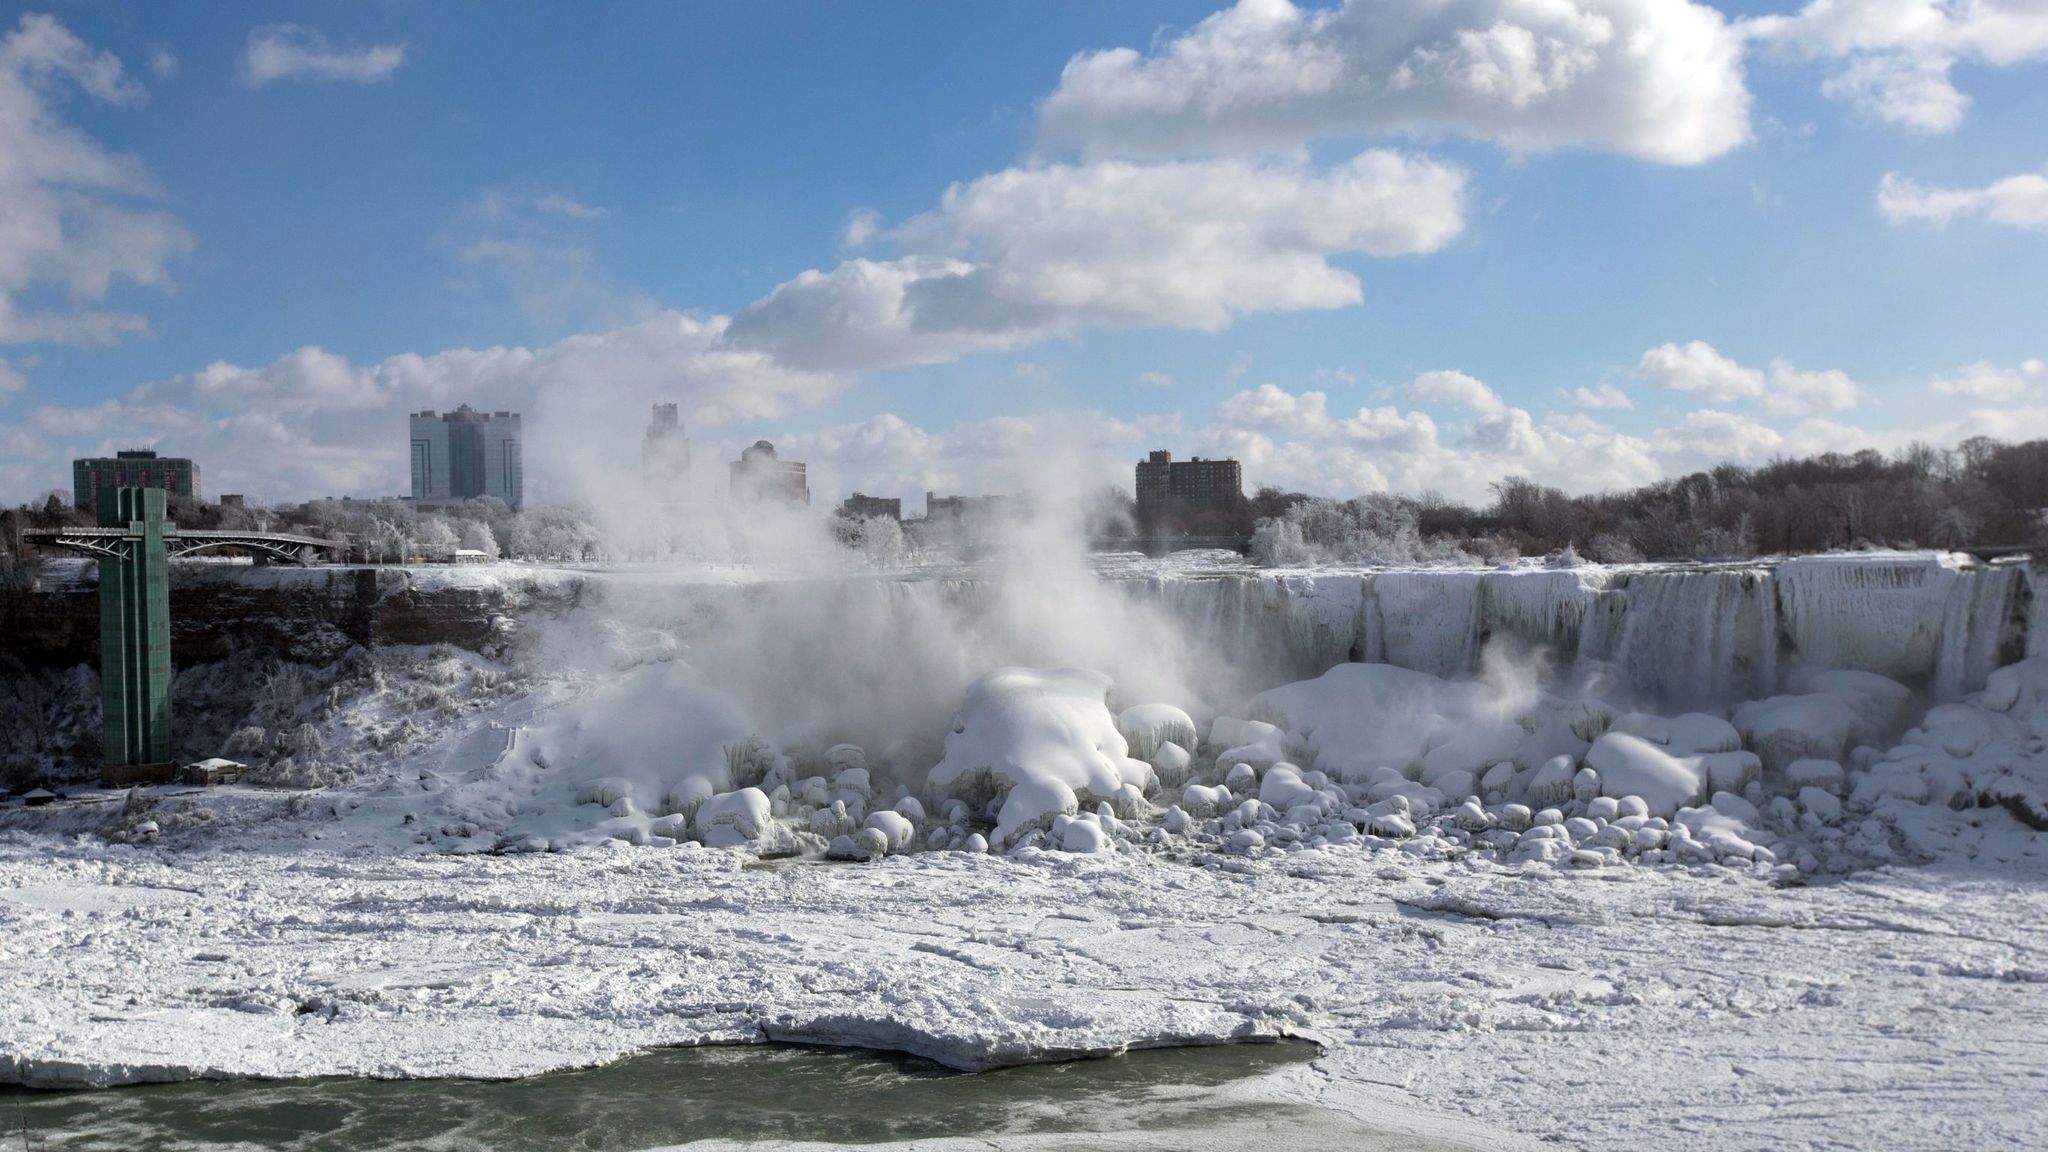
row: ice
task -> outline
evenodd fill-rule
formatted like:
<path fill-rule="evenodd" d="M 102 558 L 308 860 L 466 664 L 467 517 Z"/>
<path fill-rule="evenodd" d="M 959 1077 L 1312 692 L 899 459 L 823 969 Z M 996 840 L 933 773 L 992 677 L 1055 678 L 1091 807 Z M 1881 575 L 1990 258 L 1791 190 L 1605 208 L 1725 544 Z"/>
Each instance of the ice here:
<path fill-rule="evenodd" d="M 1055 815 L 1075 813 L 1081 803 L 1108 799 L 1127 783 L 1144 787 L 1151 779 L 1150 766 L 1128 756 L 1128 746 L 1106 704 L 1111 684 L 1107 676 L 1086 671 L 1003 668 L 983 676 L 971 686 L 945 744 L 945 756 L 930 772 L 927 785 L 937 797 L 956 796 L 973 804 L 1000 801 L 993 842 L 1006 847 L 1027 831 L 1048 826 Z"/>
<path fill-rule="evenodd" d="M 757 839 L 770 827 L 772 820 L 771 807 L 767 795 L 757 788 L 750 787 L 731 792 L 718 794 L 698 805 L 692 817 L 692 829 L 707 840 L 718 828 L 729 828 L 746 841 Z"/>
<path fill-rule="evenodd" d="M 1771 772 L 1781 772 L 1792 763 L 1804 759 L 1844 760 L 1851 749 L 1875 737 L 1854 705 L 1838 694 L 1780 695 L 1740 706 L 1732 719 L 1746 742 Z"/>
<path fill-rule="evenodd" d="M 1843 555 L 1799 558 L 1782 562 L 1774 572 L 1787 633 L 1803 662 L 1811 666 L 1863 670 L 1902 680 L 1925 680 L 1939 697 L 1954 698 L 1978 683 L 2012 653 L 2017 637 L 2013 618 L 2022 574 L 2011 568 L 1981 570 L 1959 556 L 1939 552 L 1872 556 Z"/>
<path fill-rule="evenodd" d="M 647 1044 L 787 1040 L 891 1046 L 967 1067 L 1313 1031 L 1327 1043 L 1313 1092 L 1391 1092 L 1397 1107 L 1484 1123 L 1480 1146 L 1636 1147 L 1711 1132 L 1714 1146 L 2024 1146 L 2031 1136 L 2048 884 L 2048 660 L 1991 668 L 1986 652 L 2012 653 L 2028 576 L 1957 561 L 1879 556 L 1786 567 L 1157 576 L 1123 589 L 1226 632 L 1171 651 L 1131 642 L 1124 665 L 1186 668 L 1238 644 L 1215 677 L 1160 676 L 1132 694 L 1122 674 L 981 667 L 952 650 L 889 687 L 835 663 L 830 674 L 860 681 L 858 706 L 766 716 L 721 644 L 608 632 L 604 669 L 467 711 L 389 755 L 350 737 L 348 708 L 313 735 L 368 766 L 359 783 L 292 794 L 245 788 L 0 812 L 0 1019 L 0 1076 L 52 1085 L 211 1075 L 504 1075 L 591 1064 Z M 974 579 L 852 591 L 901 613 L 863 639 L 992 592 Z M 752 857 L 791 852 L 859 864 L 753 870 Z M 1871 617 L 1832 637 L 1835 596 Z M 868 703 L 929 696 L 878 719 Z"/>
<path fill-rule="evenodd" d="M 1265 691 L 1251 701 L 1250 711 L 1301 740 L 1311 756 L 1311 766 L 1339 779 L 1361 779 L 1374 768 L 1388 765 L 1406 774 L 1420 771 L 1422 758 L 1431 746 L 1432 736 L 1448 740 L 1458 729 L 1446 717 L 1464 718 L 1487 711 L 1483 692 L 1474 685 L 1453 683 L 1429 674 L 1385 664 L 1341 664 L 1317 678 Z"/>
<path fill-rule="evenodd" d="M 1142 760 L 1153 761 L 1163 744 L 1172 743 L 1182 749 L 1194 749 L 1199 739 L 1194 722 L 1186 712 L 1171 704 L 1143 704 L 1127 708 L 1117 716 L 1118 727 L 1129 747 L 1129 755 Z"/>
<path fill-rule="evenodd" d="M 1595 741 L 1587 755 L 1587 764 L 1598 773 L 1602 794 L 1613 798 L 1637 797 L 1651 813 L 1668 817 L 1706 794 L 1707 782 L 1703 766 L 1697 758 L 1679 757 L 1641 737 L 1622 731 L 1611 731 Z"/>

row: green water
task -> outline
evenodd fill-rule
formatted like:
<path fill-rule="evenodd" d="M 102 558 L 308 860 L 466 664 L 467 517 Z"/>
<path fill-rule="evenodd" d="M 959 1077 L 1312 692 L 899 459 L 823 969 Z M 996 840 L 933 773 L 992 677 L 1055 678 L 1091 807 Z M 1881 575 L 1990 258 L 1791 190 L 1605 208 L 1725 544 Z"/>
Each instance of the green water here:
<path fill-rule="evenodd" d="M 1248 1101 L 1230 1091 L 1233 1084 L 1313 1059 L 1309 1045 L 1278 1044 L 1143 1052 L 1115 1058 L 966 1075 L 911 1057 L 780 1046 L 661 1050 L 602 1068 L 505 1082 L 328 1080 L 292 1082 L 201 1082 L 67 1093 L 7 1092 L 0 1100 L 5 1129 L 0 1151 L 289 1149 L 293 1152 L 369 1152 L 373 1150 L 641 1150 L 676 1146 L 766 1148 L 812 1145 L 910 1145 L 918 1149 L 1232 1149 L 1285 1146 L 1289 1152 L 1439 1149 L 1446 1145 L 1374 1131 L 1338 1114 L 1306 1105 Z"/>

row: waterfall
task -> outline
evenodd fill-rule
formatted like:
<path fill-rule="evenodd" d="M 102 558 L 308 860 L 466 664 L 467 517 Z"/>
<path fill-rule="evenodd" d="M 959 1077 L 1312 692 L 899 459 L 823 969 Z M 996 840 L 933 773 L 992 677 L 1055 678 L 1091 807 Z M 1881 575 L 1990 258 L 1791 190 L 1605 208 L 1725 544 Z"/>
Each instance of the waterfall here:
<path fill-rule="evenodd" d="M 1472 676 L 1487 644 L 1504 641 L 1542 656 L 1555 674 L 1597 680 L 1619 699 L 1660 706 L 1698 706 L 1758 698 L 1785 690 L 1785 677 L 1798 666 L 1876 671 L 1947 700 L 1975 691 L 1995 668 L 2043 650 L 2042 630 L 2028 628 L 2035 585 L 2024 566 L 1978 565 L 1941 553 L 1882 553 L 1808 558 L 1725 567 L 1601 569 L 1427 570 L 1317 575 L 1255 571 L 1144 578 L 1143 595 L 1155 600 L 1197 640 L 1243 668 L 1301 677 L 1314 675 L 1347 658 L 1386 663 L 1448 677 Z"/>

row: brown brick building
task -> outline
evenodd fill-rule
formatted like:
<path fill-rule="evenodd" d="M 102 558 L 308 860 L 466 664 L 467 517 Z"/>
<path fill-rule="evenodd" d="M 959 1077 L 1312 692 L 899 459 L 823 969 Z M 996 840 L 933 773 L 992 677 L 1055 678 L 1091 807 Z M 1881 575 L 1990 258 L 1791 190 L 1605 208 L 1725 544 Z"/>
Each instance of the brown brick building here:
<path fill-rule="evenodd" d="M 1149 453 L 1148 459 L 1136 464 L 1135 493 L 1139 514 L 1147 515 L 1190 506 L 1235 506 L 1243 503 L 1241 463 L 1233 459 L 1206 459 L 1194 457 L 1184 461 L 1174 461 L 1170 451 L 1156 450 Z"/>

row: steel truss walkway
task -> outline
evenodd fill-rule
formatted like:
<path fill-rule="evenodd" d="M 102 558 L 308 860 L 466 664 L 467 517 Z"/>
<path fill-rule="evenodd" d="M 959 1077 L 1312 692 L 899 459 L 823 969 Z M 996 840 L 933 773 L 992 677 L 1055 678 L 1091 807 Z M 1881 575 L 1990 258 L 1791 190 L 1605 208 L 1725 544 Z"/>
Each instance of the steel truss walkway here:
<path fill-rule="evenodd" d="M 79 552 L 99 560 L 103 737 L 102 781 L 113 786 L 171 779 L 170 698 L 171 668 L 167 560 L 209 548 L 231 548 L 254 554 L 259 563 L 274 560 L 301 565 L 342 546 L 339 542 L 283 533 L 182 529 L 166 520 L 166 495 L 162 489 L 118 488 L 98 492 L 97 528 L 29 529 L 22 536 L 38 545 Z"/>

